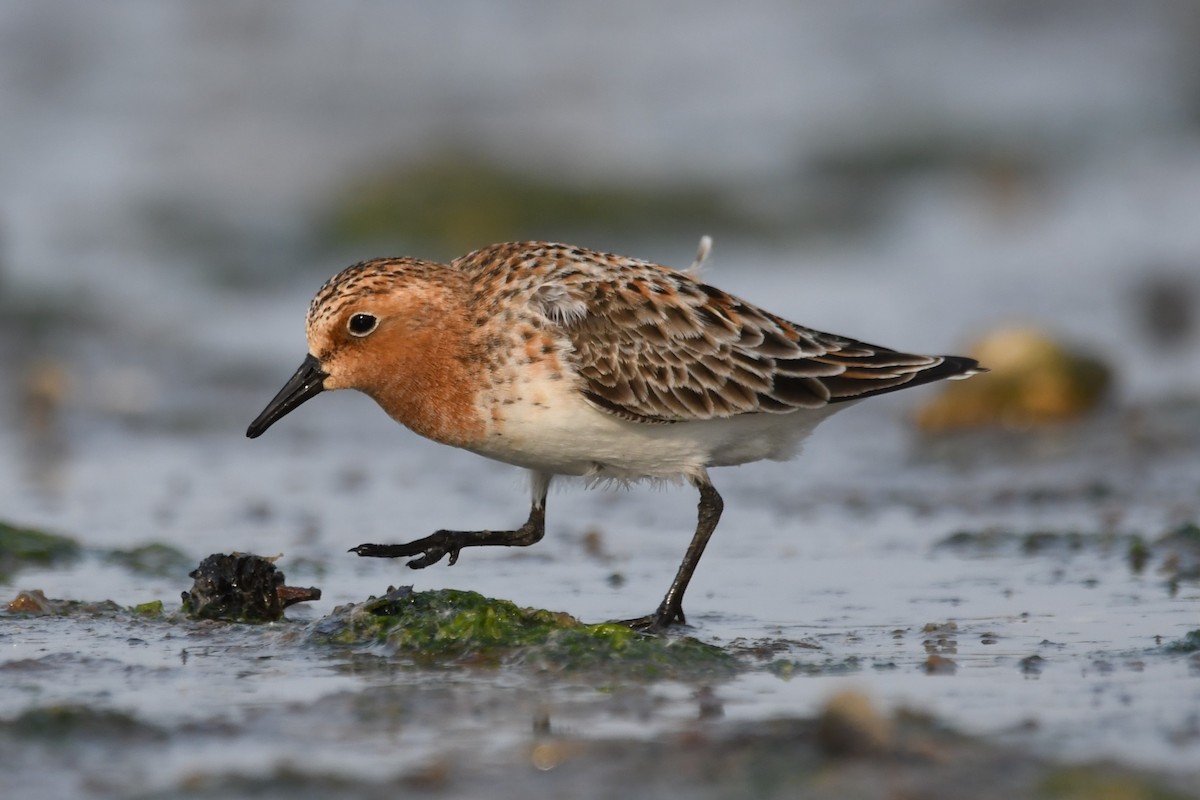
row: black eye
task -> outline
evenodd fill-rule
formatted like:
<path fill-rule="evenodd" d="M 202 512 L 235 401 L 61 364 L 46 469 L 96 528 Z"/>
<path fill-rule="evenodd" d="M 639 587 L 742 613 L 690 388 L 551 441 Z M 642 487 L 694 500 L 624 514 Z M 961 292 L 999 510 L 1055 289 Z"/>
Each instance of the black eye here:
<path fill-rule="evenodd" d="M 348 320 L 348 330 L 352 335 L 361 337 L 369 334 L 374 331 L 378 324 L 378 319 L 374 315 L 363 313 L 356 313 Z"/>

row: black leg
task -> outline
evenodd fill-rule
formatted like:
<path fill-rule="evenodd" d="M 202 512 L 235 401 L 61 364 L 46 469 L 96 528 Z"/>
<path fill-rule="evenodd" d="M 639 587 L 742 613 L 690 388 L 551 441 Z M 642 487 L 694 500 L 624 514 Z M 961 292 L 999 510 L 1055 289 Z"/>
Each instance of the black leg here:
<path fill-rule="evenodd" d="M 535 473 L 533 478 L 534 484 L 534 497 L 528 520 L 519 529 L 503 531 L 462 531 L 440 530 L 420 539 L 404 544 L 362 544 L 349 550 L 362 557 L 393 558 L 421 556 L 408 562 L 409 568 L 420 569 L 436 563 L 448 554 L 451 567 L 457 562 L 461 549 L 467 547 L 490 546 L 528 546 L 536 543 L 543 538 L 545 526 L 545 501 L 551 476 Z"/>
<path fill-rule="evenodd" d="M 683 596 L 707 544 L 719 521 L 723 508 L 723 499 L 708 480 L 707 474 L 692 480 L 700 493 L 697 528 L 677 573 L 662 602 L 652 615 L 623 622 L 636 630 L 661 631 L 673 624 L 687 624 L 682 607 Z"/>

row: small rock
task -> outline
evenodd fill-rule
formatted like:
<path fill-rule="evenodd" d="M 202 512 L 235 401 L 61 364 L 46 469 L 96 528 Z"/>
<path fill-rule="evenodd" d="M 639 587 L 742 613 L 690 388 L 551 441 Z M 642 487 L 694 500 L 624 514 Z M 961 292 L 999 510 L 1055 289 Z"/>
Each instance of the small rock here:
<path fill-rule="evenodd" d="M 1034 328 L 1006 328 L 989 333 L 968 351 L 990 372 L 966 380 L 947 383 L 941 393 L 917 412 L 916 422 L 921 429 L 932 432 L 981 427 L 1025 428 L 1074 420 L 1093 410 L 1104 398 L 1112 384 L 1112 371 L 1108 365 L 1094 356 L 1075 349 Z"/>
<path fill-rule="evenodd" d="M 9 613 L 41 616 L 53 614 L 58 610 L 55 602 L 47 598 L 42 590 L 33 590 L 31 591 L 22 591 L 8 604 L 7 609 Z"/>
<path fill-rule="evenodd" d="M 874 755 L 890 751 L 893 744 L 893 727 L 891 721 L 880 714 L 865 694 L 855 691 L 843 691 L 833 696 L 826 704 L 817 719 L 816 738 L 818 747 L 830 756 L 839 757 Z"/>
<path fill-rule="evenodd" d="M 956 673 L 958 664 L 953 660 L 939 655 L 933 654 L 928 656 L 923 665 L 924 672 L 929 675 L 952 675 Z"/>
<path fill-rule="evenodd" d="M 1028 676 L 1035 676 L 1040 675 L 1047 662 L 1044 658 L 1039 655 L 1035 654 L 1020 660 L 1019 667 L 1022 673 Z"/>
<path fill-rule="evenodd" d="M 1133 289 L 1130 295 L 1138 324 L 1149 345 L 1154 348 L 1177 348 L 1187 345 L 1197 326 L 1197 315 L 1198 285 L 1194 276 L 1194 267 L 1181 267 L 1177 270 L 1150 265 L 1145 269 L 1146 274 Z"/>

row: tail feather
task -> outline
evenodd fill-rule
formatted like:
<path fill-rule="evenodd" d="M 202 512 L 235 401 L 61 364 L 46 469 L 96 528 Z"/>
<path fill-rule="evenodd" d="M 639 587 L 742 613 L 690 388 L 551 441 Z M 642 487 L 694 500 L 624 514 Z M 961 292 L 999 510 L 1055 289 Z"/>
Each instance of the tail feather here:
<path fill-rule="evenodd" d="M 902 380 L 891 379 L 879 381 L 851 380 L 838 384 L 836 378 L 827 378 L 823 380 L 831 390 L 830 402 L 847 402 L 946 379 L 959 380 L 988 371 L 974 358 L 947 355 L 938 357 L 930 365 L 903 376 Z"/>

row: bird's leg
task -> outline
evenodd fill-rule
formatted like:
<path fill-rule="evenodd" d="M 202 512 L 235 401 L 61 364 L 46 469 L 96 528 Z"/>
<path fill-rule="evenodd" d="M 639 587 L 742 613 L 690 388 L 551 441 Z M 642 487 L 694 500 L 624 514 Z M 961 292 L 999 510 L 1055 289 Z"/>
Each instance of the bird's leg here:
<path fill-rule="evenodd" d="M 393 558 L 419 556 L 406 564 L 411 568 L 420 569 L 436 563 L 448 554 L 451 567 L 457 562 L 461 549 L 468 547 L 489 546 L 528 546 L 536 543 L 543 538 L 545 526 L 545 503 L 550 477 L 541 473 L 534 473 L 534 496 L 528 520 L 519 529 L 502 531 L 463 531 L 441 530 L 422 538 L 403 544 L 362 544 L 349 550 L 362 557 Z"/>
<path fill-rule="evenodd" d="M 723 500 L 705 473 L 692 481 L 700 493 L 697 528 L 675 577 L 658 609 L 651 615 L 622 622 L 635 629 L 652 632 L 662 631 L 674 623 L 686 624 L 682 603 L 683 596 L 707 544 L 719 521 L 723 508 Z"/>

